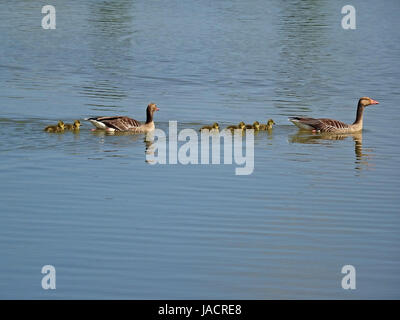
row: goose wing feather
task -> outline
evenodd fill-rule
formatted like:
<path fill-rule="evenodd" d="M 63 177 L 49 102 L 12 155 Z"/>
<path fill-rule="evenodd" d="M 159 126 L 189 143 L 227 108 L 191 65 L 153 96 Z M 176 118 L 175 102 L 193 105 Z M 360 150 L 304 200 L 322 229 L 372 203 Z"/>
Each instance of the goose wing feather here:
<path fill-rule="evenodd" d="M 290 120 L 295 122 L 299 122 L 307 126 L 309 126 L 313 128 L 318 131 L 325 132 L 333 132 L 338 130 L 345 129 L 349 128 L 349 125 L 340 121 L 332 119 L 324 118 L 314 119 L 316 118 L 307 118 L 295 117 L 291 117 Z"/>
<path fill-rule="evenodd" d="M 124 116 L 115 116 L 111 117 L 102 117 L 88 118 L 89 121 L 94 120 L 103 123 L 106 127 L 115 129 L 119 131 L 126 131 L 141 126 L 140 122 L 134 119 Z"/>

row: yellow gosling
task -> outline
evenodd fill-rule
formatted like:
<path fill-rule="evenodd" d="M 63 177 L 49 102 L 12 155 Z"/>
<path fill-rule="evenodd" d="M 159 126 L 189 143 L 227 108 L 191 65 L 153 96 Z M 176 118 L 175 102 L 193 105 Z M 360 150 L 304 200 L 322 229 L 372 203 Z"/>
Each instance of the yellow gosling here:
<path fill-rule="evenodd" d="M 215 131 L 219 131 L 219 127 L 218 123 L 215 123 L 211 126 L 203 126 L 200 130 L 200 131 L 204 130 Z"/>
<path fill-rule="evenodd" d="M 49 126 L 47 126 L 44 130 L 44 131 L 49 132 L 63 132 L 65 127 L 64 122 L 60 120 L 59 120 L 57 125 Z"/>
<path fill-rule="evenodd" d="M 275 122 L 271 119 L 270 118 L 267 122 L 267 124 L 260 124 L 260 130 L 270 130 L 274 127 L 272 126 L 275 125 Z"/>
<path fill-rule="evenodd" d="M 255 121 L 252 125 L 248 124 L 245 125 L 245 128 L 248 129 L 252 129 L 258 131 L 260 127 L 260 125 L 258 121 Z"/>
<path fill-rule="evenodd" d="M 80 121 L 79 120 L 75 120 L 73 124 L 65 124 L 65 130 L 79 130 L 81 125 Z"/>
<path fill-rule="evenodd" d="M 243 122 L 241 122 L 237 125 L 233 125 L 226 127 L 226 131 L 227 130 L 233 131 L 239 129 L 244 130 L 245 128 L 245 123 Z"/>

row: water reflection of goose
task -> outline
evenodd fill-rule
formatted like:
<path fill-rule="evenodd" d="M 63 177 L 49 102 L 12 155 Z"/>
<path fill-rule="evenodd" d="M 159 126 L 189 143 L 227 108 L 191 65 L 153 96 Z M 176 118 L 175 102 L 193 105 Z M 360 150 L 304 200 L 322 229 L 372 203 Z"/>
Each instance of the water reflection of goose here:
<path fill-rule="evenodd" d="M 361 165 L 369 166 L 368 159 L 370 157 L 370 153 L 363 152 L 363 146 L 362 144 L 363 140 L 361 131 L 356 133 L 342 134 L 322 133 L 318 134 L 301 131 L 300 130 L 297 134 L 289 136 L 289 142 L 293 143 L 312 144 L 321 144 L 324 140 L 327 141 L 329 140 L 334 141 L 346 139 L 351 136 L 355 144 L 355 151 L 356 161 L 355 159 L 356 167 L 354 167 L 358 170 L 362 169 Z"/>
<path fill-rule="evenodd" d="M 148 163 L 152 164 L 155 163 L 155 159 L 154 161 L 153 159 L 155 152 L 156 147 L 154 143 L 154 133 L 152 132 L 148 133 L 147 133 L 144 138 L 145 146 L 145 162 Z"/>
<path fill-rule="evenodd" d="M 289 142 L 294 143 L 314 144 L 312 143 L 318 144 L 322 142 L 319 140 L 343 140 L 350 136 L 356 135 L 358 134 L 333 134 L 325 133 L 315 134 L 299 131 L 297 134 L 289 136 Z"/>

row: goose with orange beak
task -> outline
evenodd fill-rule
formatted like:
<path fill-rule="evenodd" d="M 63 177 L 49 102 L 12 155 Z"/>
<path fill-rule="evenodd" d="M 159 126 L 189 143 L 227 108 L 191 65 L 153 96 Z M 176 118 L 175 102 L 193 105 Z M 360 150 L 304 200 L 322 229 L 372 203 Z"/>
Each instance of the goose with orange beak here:
<path fill-rule="evenodd" d="M 147 107 L 146 112 L 146 122 L 143 124 L 137 120 L 124 116 L 97 117 L 87 118 L 84 120 L 90 121 L 96 128 L 96 129 L 100 130 L 104 130 L 108 132 L 113 132 L 117 131 L 122 132 L 143 133 L 147 133 L 155 129 L 153 118 L 154 112 L 159 111 L 159 108 L 154 103 L 150 103 Z"/>
<path fill-rule="evenodd" d="M 363 115 L 365 107 L 370 105 L 374 105 L 379 104 L 379 102 L 368 97 L 363 97 L 359 99 L 357 108 L 356 119 L 353 124 L 347 124 L 337 120 L 325 118 L 313 118 L 291 117 L 288 119 L 295 125 L 302 130 L 306 130 L 314 132 L 344 133 L 352 133 L 361 131 L 363 127 Z"/>

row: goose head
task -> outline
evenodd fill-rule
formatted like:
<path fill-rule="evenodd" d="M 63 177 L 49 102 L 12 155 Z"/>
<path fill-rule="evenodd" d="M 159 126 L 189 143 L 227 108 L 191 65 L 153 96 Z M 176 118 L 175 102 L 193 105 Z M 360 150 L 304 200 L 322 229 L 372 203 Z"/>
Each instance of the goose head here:
<path fill-rule="evenodd" d="M 147 108 L 146 111 L 146 123 L 151 123 L 153 120 L 153 116 L 154 112 L 159 111 L 159 109 L 155 103 L 150 103 Z"/>
<path fill-rule="evenodd" d="M 152 115 L 155 111 L 159 111 L 159 109 L 155 103 L 150 103 L 147 108 L 147 111 L 151 113 Z"/>
<path fill-rule="evenodd" d="M 371 105 L 379 104 L 379 102 L 368 97 L 361 97 L 358 104 L 364 107 Z"/>

